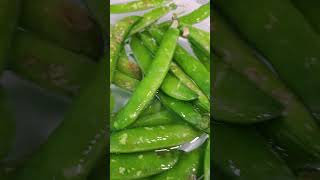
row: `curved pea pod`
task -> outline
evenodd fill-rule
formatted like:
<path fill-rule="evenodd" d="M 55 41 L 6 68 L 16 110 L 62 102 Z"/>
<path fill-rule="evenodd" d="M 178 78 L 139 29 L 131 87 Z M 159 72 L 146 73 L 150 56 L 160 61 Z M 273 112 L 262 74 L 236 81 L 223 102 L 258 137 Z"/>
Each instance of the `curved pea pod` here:
<path fill-rule="evenodd" d="M 108 81 L 106 68 L 107 64 L 107 60 L 102 60 L 99 65 L 96 76 L 83 90 L 78 98 L 74 101 L 72 106 L 65 116 L 64 120 L 56 130 L 49 137 L 47 142 L 41 145 L 39 150 L 25 163 L 23 167 L 16 172 L 16 179 L 21 180 L 68 179 L 83 179 L 87 177 L 89 173 L 107 150 L 107 132 L 106 134 L 107 122 L 106 116 L 107 110 L 107 89 L 106 82 Z"/>
<path fill-rule="evenodd" d="M 155 126 L 165 125 L 174 124 L 178 124 L 183 122 L 181 118 L 175 114 L 166 110 L 162 110 L 162 111 L 152 114 L 139 118 L 135 123 L 130 126 L 130 128 L 139 127 L 143 127 L 148 126 L 146 127 Z"/>
<path fill-rule="evenodd" d="M 172 10 L 176 9 L 177 6 L 173 3 L 167 6 L 160 7 L 150 11 L 144 14 L 139 22 L 138 21 L 131 30 L 129 36 L 130 36 L 138 32 L 142 31 L 147 27 L 154 23 L 159 19 L 168 13 Z"/>
<path fill-rule="evenodd" d="M 120 72 L 116 70 L 114 74 L 113 84 L 114 84 L 119 87 L 123 89 L 127 90 L 131 92 L 133 92 L 136 87 L 137 87 L 140 82 L 139 81 Z"/>
<path fill-rule="evenodd" d="M 125 13 L 139 11 L 161 6 L 169 0 L 137 0 L 132 2 L 126 3 L 114 4 L 110 4 L 110 13 Z"/>
<path fill-rule="evenodd" d="M 215 133 L 213 144 L 214 149 L 213 154 L 213 165 L 230 179 L 241 180 L 256 180 L 254 179 L 268 180 L 272 179 L 279 180 L 292 180 L 296 179 L 291 171 L 280 157 L 275 153 L 266 140 L 253 129 L 245 127 L 239 127 L 220 124 L 213 124 L 213 130 Z"/>
<path fill-rule="evenodd" d="M 175 52 L 174 57 L 174 61 L 183 69 L 185 73 L 189 75 L 204 93 L 207 97 L 210 97 L 210 74 L 203 64 L 186 51 L 184 48 L 179 45 L 178 45 Z M 156 39 L 157 42 L 161 42 L 164 33 L 159 29 L 156 27 L 152 27 L 148 29 L 148 30 L 152 36 Z"/>
<path fill-rule="evenodd" d="M 251 82 L 239 73 L 235 72 L 229 67 L 217 58 L 215 58 L 213 69 L 214 76 L 213 83 L 213 98 L 214 98 L 212 111 L 216 120 L 233 123 L 246 124 L 256 123 L 272 119 L 280 116 L 282 112 L 283 108 L 280 104 L 271 97 L 270 97 L 259 89 Z"/>
<path fill-rule="evenodd" d="M 15 139 L 15 121 L 13 113 L 11 110 L 10 105 L 6 96 L 5 92 L 1 87 L 0 92 L 0 112 L 1 116 L 0 125 L 0 165 L 1 165 L 1 161 L 6 157 L 13 146 Z M 0 178 L 1 176 L 1 167 L 0 168 Z"/>
<path fill-rule="evenodd" d="M 164 126 L 141 127 L 132 129 L 128 129 L 113 133 L 110 138 L 110 153 L 127 153 L 144 151 L 161 149 L 168 148 L 179 145 L 189 142 L 195 138 L 200 134 L 189 126 L 183 125 L 162 125 Z"/>
<path fill-rule="evenodd" d="M 156 99 L 153 99 L 150 103 L 142 112 L 139 117 L 141 117 L 152 114 L 159 112 L 164 109 L 160 101 L 157 100 L 159 99 L 154 98 Z"/>
<path fill-rule="evenodd" d="M 124 50 L 120 53 L 119 58 L 117 64 L 117 70 L 135 79 L 140 80 L 142 75 L 141 76 L 141 71 L 138 65 L 135 63 L 129 60 L 127 56 L 125 51 Z"/>
<path fill-rule="evenodd" d="M 166 171 L 170 169 L 175 166 L 179 159 L 179 154 L 176 150 L 171 152 L 145 152 L 141 153 L 123 154 L 111 154 L 110 159 L 110 179 L 114 180 L 119 179 L 135 179 L 147 177 Z"/>
<path fill-rule="evenodd" d="M 90 11 L 91 14 L 98 24 L 101 26 L 103 36 L 107 31 L 107 22 L 106 20 L 108 15 L 107 10 L 107 6 L 110 5 L 106 2 L 108 1 L 94 0 L 84 0 L 87 6 Z"/>
<path fill-rule="evenodd" d="M 41 39 L 26 31 L 17 31 L 16 40 L 13 45 L 13 51 L 10 63 L 10 69 L 20 76 L 33 82 L 42 87 L 64 95 L 72 96 L 78 93 L 80 88 L 89 80 L 92 75 L 94 70 L 97 66 L 97 64 L 85 56 L 77 54 L 54 45 Z"/>
<path fill-rule="evenodd" d="M 111 30 L 110 33 L 110 83 L 112 82 L 114 73 L 117 63 L 117 61 L 119 57 L 119 55 L 123 47 L 123 43 L 127 36 L 129 32 L 135 23 L 139 20 L 140 20 L 140 17 L 136 16 L 129 16 L 117 22 Z"/>
<path fill-rule="evenodd" d="M 175 180 L 188 180 L 195 179 L 197 178 L 197 174 L 199 170 L 200 165 L 201 153 L 202 152 L 200 148 L 197 149 L 192 151 L 188 153 L 181 153 L 178 163 L 171 169 L 164 172 L 152 178 L 154 180 L 174 179 Z"/>
<path fill-rule="evenodd" d="M 194 53 L 196 56 L 202 63 L 207 69 L 210 73 L 210 57 L 206 56 L 197 46 L 193 45 L 191 45 L 192 48 Z"/>
<path fill-rule="evenodd" d="M 304 16 L 299 11 L 289 0 L 280 1 L 274 0 L 264 0 L 258 3 L 251 0 L 240 1 L 232 0 L 227 2 L 218 0 L 215 2 L 221 11 L 230 21 L 257 50 L 267 57 L 268 60 L 283 81 L 301 100 L 310 110 L 315 118 L 320 119 L 320 98 L 319 94 L 320 88 L 320 62 L 320 37 L 306 20 Z M 244 4 L 250 4 L 251 7 L 258 7 L 256 8 L 251 8 L 248 6 L 244 6 Z M 252 13 L 243 13 L 249 11 Z M 249 15 L 250 14 L 255 14 L 255 16 Z"/>
<path fill-rule="evenodd" d="M 191 90 L 187 87 L 175 76 L 171 74 L 171 75 L 168 74 L 164 80 L 161 86 L 161 90 L 165 93 L 176 99 L 186 101 L 188 101 L 196 99 L 198 96 Z"/>
<path fill-rule="evenodd" d="M 174 112 L 187 122 L 196 128 L 205 132 L 210 132 L 210 121 L 209 117 L 203 116 L 195 109 L 191 103 L 180 101 L 165 95 L 163 93 L 159 92 L 157 96 L 159 98 L 163 105 L 170 109 L 170 110 Z"/>
<path fill-rule="evenodd" d="M 319 127 L 307 108 L 300 101 L 273 72 L 266 64 L 262 63 L 253 51 L 239 36 L 219 13 L 214 13 L 214 24 L 216 37 L 213 47 L 215 51 L 222 55 L 221 60 L 231 65 L 233 69 L 241 73 L 256 84 L 259 88 L 283 104 L 286 110 L 285 109 L 284 117 L 276 121 L 266 123 L 265 126 L 261 126 L 261 130 L 270 138 L 273 140 L 276 145 L 285 150 L 285 152 L 279 151 L 284 154 L 283 157 L 292 168 L 301 168 L 308 164 L 319 161 L 320 155 Z"/>
<path fill-rule="evenodd" d="M 103 52 L 102 34 L 98 25 L 94 22 L 90 16 L 90 13 L 85 5 L 82 1 L 66 0 L 25 0 L 22 5 L 21 26 L 36 33 L 44 39 L 50 40 L 59 46 L 88 56 L 93 58 L 97 58 L 101 56 Z"/>
<path fill-rule="evenodd" d="M 192 26 L 190 25 L 183 25 L 181 28 L 183 32 L 183 36 L 189 39 L 190 42 L 196 46 L 208 57 L 210 57 L 210 33 Z"/>
<path fill-rule="evenodd" d="M 210 180 L 210 173 L 211 175 L 210 170 L 211 172 L 210 165 L 210 152 L 211 154 L 210 147 L 210 139 L 208 139 L 206 145 L 204 155 L 204 166 L 203 164 L 204 172 L 204 180 Z"/>
<path fill-rule="evenodd" d="M 126 127 L 133 123 L 137 118 L 141 112 L 146 106 L 154 97 L 158 89 L 161 85 L 168 72 L 170 63 L 172 59 L 179 35 L 179 30 L 175 27 L 171 27 L 166 33 L 166 34 L 149 68 L 148 72 L 136 88 L 128 102 L 120 111 L 115 117 L 114 126 L 118 130 Z"/>
<path fill-rule="evenodd" d="M 146 74 L 150 65 L 152 61 L 152 55 L 151 53 L 136 36 L 132 36 L 130 44 L 130 46 L 132 50 L 133 55 L 138 64 L 141 69 L 144 75 L 145 74 Z"/>
<path fill-rule="evenodd" d="M 20 5 L 19 0 L 2 0 L 0 3 L 1 10 L 0 11 L 0 39 L 0 72 L 2 72 L 5 68 L 8 57 L 11 51 L 12 42 L 14 33 L 17 25 L 20 8 Z"/>

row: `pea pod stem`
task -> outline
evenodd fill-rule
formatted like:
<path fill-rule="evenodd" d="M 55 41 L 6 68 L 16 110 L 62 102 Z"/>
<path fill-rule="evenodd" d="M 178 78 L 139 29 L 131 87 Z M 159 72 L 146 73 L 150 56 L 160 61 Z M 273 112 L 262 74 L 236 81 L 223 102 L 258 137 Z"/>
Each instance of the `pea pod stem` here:
<path fill-rule="evenodd" d="M 135 1 L 127 3 L 115 4 L 111 4 L 110 7 L 110 13 L 115 13 L 113 14 L 120 13 L 125 13 L 138 11 L 145 10 L 160 6 L 169 1 L 167 0 L 135 0 Z"/>
<path fill-rule="evenodd" d="M 176 47 L 177 41 L 179 34 L 179 30 L 175 27 L 171 27 L 166 33 L 157 52 L 153 61 L 150 66 L 148 72 L 136 88 L 127 104 L 122 108 L 115 118 L 114 127 L 119 130 L 124 128 L 128 126 L 134 122 L 137 118 L 141 112 L 146 106 L 153 98 L 157 90 L 161 85 L 169 69 L 169 66 Z"/>
<path fill-rule="evenodd" d="M 190 42 L 197 47 L 208 57 L 210 57 L 210 33 L 192 26 L 188 25 L 183 25 L 181 28 L 183 32 L 183 36 L 189 39 Z"/>

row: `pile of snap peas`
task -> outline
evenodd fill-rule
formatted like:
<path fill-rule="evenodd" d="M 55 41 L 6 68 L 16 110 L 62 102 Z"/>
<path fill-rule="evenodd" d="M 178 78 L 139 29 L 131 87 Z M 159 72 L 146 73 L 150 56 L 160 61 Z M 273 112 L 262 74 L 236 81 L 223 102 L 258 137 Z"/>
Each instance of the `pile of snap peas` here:
<path fill-rule="evenodd" d="M 210 33 L 197 28 L 192 25 L 202 21 L 210 16 L 210 3 L 205 4 L 186 15 L 180 16 L 174 15 L 170 21 L 158 23 L 159 19 L 176 9 L 177 5 L 173 1 L 159 0 L 139 0 L 126 3 L 110 4 L 110 11 L 112 15 L 138 11 L 149 10 L 141 16 L 128 16 L 121 19 L 112 25 L 110 33 L 110 81 L 112 85 L 130 92 L 131 96 L 125 104 L 116 112 L 113 108 L 113 95 L 111 90 L 110 110 L 112 113 L 110 121 L 110 179 L 182 179 L 210 179 L 210 137 L 198 147 L 190 151 L 184 150 L 181 146 L 192 141 L 196 141 L 201 136 L 208 137 L 210 133 Z M 177 42 L 179 38 L 187 39 L 194 53 L 188 51 Z"/>
<path fill-rule="evenodd" d="M 249 0 L 214 0 L 213 15 L 214 39 L 212 44 L 214 52 L 213 71 L 213 97 L 215 101 L 213 105 L 213 117 L 215 121 L 212 130 L 215 136 L 213 158 L 214 175 L 218 179 L 249 179 L 316 180 L 320 178 L 319 169 L 320 155 L 319 100 L 319 85 L 320 81 L 318 61 L 320 57 L 319 51 L 320 47 L 319 24 L 315 9 L 319 9 L 318 3 L 314 1 L 286 0 L 279 1 L 275 0 L 263 0 L 259 1 Z"/>

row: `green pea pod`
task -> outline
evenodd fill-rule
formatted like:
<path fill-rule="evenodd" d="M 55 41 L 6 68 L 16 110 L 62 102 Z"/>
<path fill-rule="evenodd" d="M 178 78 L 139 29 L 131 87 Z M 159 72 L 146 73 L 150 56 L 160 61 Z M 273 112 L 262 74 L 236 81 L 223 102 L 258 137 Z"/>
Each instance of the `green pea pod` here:
<path fill-rule="evenodd" d="M 204 167 L 203 165 L 204 171 L 204 180 L 210 180 L 210 170 L 211 172 L 210 165 L 210 152 L 211 154 L 210 147 L 210 139 L 208 139 L 206 144 L 204 158 Z"/>
<path fill-rule="evenodd" d="M 191 45 L 192 48 L 194 53 L 196 56 L 202 63 L 207 69 L 210 73 L 210 58 L 203 53 L 197 46 L 193 45 Z"/>
<path fill-rule="evenodd" d="M 174 179 L 175 180 L 188 180 L 195 179 L 197 178 L 197 174 L 199 170 L 201 155 L 201 149 L 197 149 L 188 153 L 183 153 L 181 154 L 178 162 L 173 168 L 162 173 L 152 178 L 154 180 Z"/>
<path fill-rule="evenodd" d="M 137 80 L 128 76 L 127 75 L 120 72 L 116 70 L 114 75 L 113 84 L 114 84 L 119 87 L 123 89 L 127 90 L 131 92 L 133 92 L 136 87 L 137 87 L 140 82 Z"/>
<path fill-rule="evenodd" d="M 125 13 L 138 11 L 145 10 L 161 6 L 162 5 L 168 1 L 169 0 L 135 0 L 135 1 L 127 3 L 115 4 L 110 4 L 110 13 Z"/>
<path fill-rule="evenodd" d="M 135 123 L 130 126 L 130 128 L 138 127 L 142 127 L 149 126 L 147 127 L 154 126 L 158 126 L 162 125 L 175 124 L 183 122 L 180 117 L 173 113 L 166 110 L 165 110 L 149 115 L 139 118 Z"/>
<path fill-rule="evenodd" d="M 106 69 L 107 65 L 107 60 L 102 60 L 97 71 L 97 75 L 83 90 L 78 98 L 74 102 L 70 110 L 65 116 L 64 120 L 49 138 L 47 142 L 41 146 L 39 150 L 27 161 L 23 167 L 16 172 L 16 180 L 24 180 L 63 179 L 83 179 L 87 177 L 89 173 L 106 151 L 107 150 L 106 117 L 107 97 L 106 89 L 107 89 L 105 82 L 108 82 Z"/>
<path fill-rule="evenodd" d="M 217 167 L 217 169 L 228 176 L 228 179 L 243 180 L 268 180 L 272 179 L 279 180 L 294 180 L 295 177 L 291 171 L 279 156 L 279 155 L 275 153 L 266 140 L 253 129 L 245 127 L 240 127 L 218 124 L 214 124 L 212 128 L 215 133 L 215 137 L 213 143 L 214 150 L 213 153 L 213 166 Z"/>
<path fill-rule="evenodd" d="M 303 0 L 305 1 L 299 0 L 292 0 L 293 4 L 297 7 L 306 18 L 309 22 L 319 34 L 320 32 L 320 22 L 319 15 L 318 11 L 320 6 L 319 1 L 313 0 Z"/>
<path fill-rule="evenodd" d="M 39 38 L 28 32 L 19 30 L 16 34 L 16 40 L 13 45 L 13 51 L 10 63 L 10 69 L 12 70 L 20 76 L 34 82 L 42 87 L 46 88 L 64 95 L 72 96 L 78 93 L 81 86 L 89 80 L 93 71 L 97 65 L 90 59 L 85 56 L 76 54 L 72 52 L 56 46 Z"/>
<path fill-rule="evenodd" d="M 232 0 L 227 2 L 218 0 L 215 2 L 219 8 L 237 28 L 250 43 L 263 54 L 265 55 L 281 78 L 292 91 L 297 95 L 313 114 L 315 118 L 320 119 L 320 98 L 319 94 L 320 88 L 320 65 L 319 61 L 320 57 L 320 36 L 314 30 L 297 8 L 295 8 L 290 0 L 276 1 L 278 0 L 267 0 L 259 1 L 259 4 L 251 0 L 240 1 Z M 249 3 L 251 7 L 243 5 Z M 251 14 L 255 14 L 253 17 Z"/>
<path fill-rule="evenodd" d="M 178 45 L 175 52 L 174 57 L 175 62 L 184 70 L 184 72 L 190 76 L 199 87 L 206 95 L 208 97 L 210 97 L 210 74 L 202 63 L 200 62 L 191 55 L 182 47 Z M 156 27 L 150 27 L 149 30 L 150 34 L 155 38 L 157 42 L 161 42 L 162 41 L 163 33 L 161 30 Z"/>
<path fill-rule="evenodd" d="M 8 57 L 11 51 L 12 42 L 18 19 L 20 9 L 20 5 L 19 0 L 2 0 L 0 3 L 1 10 L 0 11 L 0 39 L 0 72 L 2 72 L 5 68 Z"/>
<path fill-rule="evenodd" d="M 213 110 L 214 118 L 217 120 L 231 123 L 248 124 L 256 123 L 272 119 L 281 115 L 283 108 L 279 103 L 256 87 L 253 83 L 239 73 L 234 71 L 220 60 L 217 58 L 213 58 L 215 59 L 213 67 L 214 78 L 213 81 L 213 97 L 214 95 Z M 235 88 L 236 88 L 237 93 L 234 92 Z"/>
<path fill-rule="evenodd" d="M 210 3 L 208 3 L 201 6 L 195 10 L 190 13 L 180 17 L 178 17 L 178 21 L 182 24 L 188 24 L 190 25 L 198 23 L 202 21 L 210 16 Z M 167 21 L 167 22 L 162 23 L 159 25 L 161 28 L 162 29 L 167 29 L 171 23 L 171 21 Z"/>
<path fill-rule="evenodd" d="M 110 83 L 112 82 L 114 73 L 117 63 L 118 58 L 122 48 L 123 48 L 123 43 L 127 36 L 129 32 L 135 23 L 139 20 L 140 20 L 140 17 L 136 16 L 129 16 L 117 22 L 114 26 L 110 32 Z"/>
<path fill-rule="evenodd" d="M 208 32 L 197 28 L 189 25 L 183 25 L 181 29 L 182 29 L 183 33 L 183 36 L 189 39 L 189 41 L 197 47 L 208 57 L 210 57 L 210 33 Z"/>
<path fill-rule="evenodd" d="M 130 61 L 127 56 L 125 51 L 124 50 L 120 53 L 119 57 L 120 56 L 117 63 L 117 70 L 135 79 L 140 80 L 141 78 L 141 72 L 139 66 L 135 63 Z"/>
<path fill-rule="evenodd" d="M 179 145 L 189 142 L 198 136 L 200 132 L 194 131 L 191 127 L 184 125 L 164 125 L 162 126 L 141 127 L 132 129 L 128 129 L 113 133 L 110 138 L 110 153 L 128 153 L 160 149 L 173 147 Z M 176 133 L 180 131 L 182 133 Z"/>
<path fill-rule="evenodd" d="M 141 117 L 156 113 L 161 111 L 162 109 L 163 111 L 163 107 L 161 103 L 156 99 L 157 98 L 153 99 L 150 103 L 142 112 L 139 117 Z"/>
<path fill-rule="evenodd" d="M 108 15 L 107 11 L 107 7 L 108 5 L 107 1 L 95 0 L 82 0 L 85 2 L 93 17 L 98 23 L 101 27 L 102 31 L 103 34 L 107 32 L 107 24 L 106 20 Z"/>
<path fill-rule="evenodd" d="M 59 46 L 74 51 L 74 52 L 84 54 L 97 60 L 103 54 L 103 47 L 102 34 L 99 28 L 90 16 L 90 13 L 85 5 L 82 1 L 66 0 L 23 0 L 22 13 L 20 22 L 22 27 L 36 33 L 44 39 L 50 40 Z"/>
<path fill-rule="evenodd" d="M 197 111 L 195 109 L 191 103 L 180 101 L 165 95 L 163 93 L 159 92 L 157 96 L 160 100 L 164 106 L 165 106 L 177 114 L 183 119 L 198 129 L 203 130 L 201 131 L 209 132 L 210 130 L 210 119 L 207 117 L 203 116 Z"/>
<path fill-rule="evenodd" d="M 153 38 L 151 37 L 150 33 L 146 32 L 142 32 L 144 33 L 140 33 L 139 32 L 138 37 L 142 42 L 144 46 L 152 52 L 153 55 L 154 53 L 158 47 L 158 45 L 157 41 Z"/>
<path fill-rule="evenodd" d="M 15 121 L 14 117 L 13 112 L 11 112 L 10 104 L 8 102 L 5 91 L 2 89 L 0 89 L 0 112 L 1 116 L 0 125 L 0 164 L 3 159 L 8 155 L 8 153 L 13 146 L 13 144 L 15 140 Z M 1 175 L 1 165 L 0 167 L 0 177 Z"/>
<path fill-rule="evenodd" d="M 133 55 L 138 64 L 141 69 L 144 75 L 145 74 L 146 74 L 150 65 L 152 61 L 152 55 L 148 49 L 142 44 L 142 41 L 138 40 L 136 36 L 132 36 L 130 44 L 131 50 L 132 48 Z"/>
<path fill-rule="evenodd" d="M 156 54 L 149 68 L 148 72 L 136 88 L 128 102 L 120 111 L 115 118 L 114 127 L 117 129 L 122 129 L 128 126 L 134 122 L 137 118 L 141 112 L 152 99 L 166 76 L 172 59 L 179 35 L 179 30 L 175 27 L 171 27 L 166 33 Z"/>
<path fill-rule="evenodd" d="M 173 3 L 167 6 L 160 7 L 153 10 L 144 14 L 139 22 L 134 26 L 130 32 L 130 36 L 145 29 L 147 27 L 154 23 L 159 19 L 168 13 L 172 10 L 176 9 L 177 6 Z"/>
<path fill-rule="evenodd" d="M 286 108 L 286 112 L 284 117 L 276 121 L 269 122 L 260 128 L 280 147 L 279 149 L 285 149 L 284 157 L 292 168 L 300 168 L 315 161 L 317 162 L 319 158 L 320 147 L 319 136 L 319 129 L 318 125 L 304 105 L 300 101 L 270 69 L 256 56 L 253 51 L 244 41 L 240 39 L 238 35 L 225 20 L 222 16 L 215 12 L 214 17 L 215 37 L 214 50 L 222 55 L 222 60 L 231 65 L 233 69 L 241 73 L 256 84 L 259 88 L 282 103 Z"/>
<path fill-rule="evenodd" d="M 124 154 L 111 154 L 110 161 L 110 179 L 113 180 L 120 179 L 118 180 L 129 179 L 137 179 L 154 175 L 168 170 L 175 166 L 178 161 L 179 157 L 179 153 L 174 151 L 172 152 L 146 152 L 142 153 Z"/>

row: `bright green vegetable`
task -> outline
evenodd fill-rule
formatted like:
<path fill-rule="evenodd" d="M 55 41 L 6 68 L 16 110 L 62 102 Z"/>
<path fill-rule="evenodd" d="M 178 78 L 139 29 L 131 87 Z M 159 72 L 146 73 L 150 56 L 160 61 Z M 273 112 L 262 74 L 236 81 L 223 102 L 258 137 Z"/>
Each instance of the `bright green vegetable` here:
<path fill-rule="evenodd" d="M 134 16 L 129 16 L 131 17 L 127 17 L 117 22 L 114 26 L 110 32 L 110 83 L 112 82 L 114 73 L 117 63 L 117 61 L 119 57 L 119 55 L 123 47 L 124 40 L 125 40 L 129 32 L 135 23 L 139 20 L 140 20 L 140 17 Z"/>
<path fill-rule="evenodd" d="M 139 66 L 135 63 L 129 60 L 127 56 L 125 51 L 123 50 L 120 54 L 118 59 L 117 66 L 117 70 L 135 79 L 140 80 L 142 75 L 141 76 L 141 72 Z"/>
<path fill-rule="evenodd" d="M 131 39 L 130 46 L 132 50 L 133 54 L 134 57 L 137 62 L 143 73 L 144 74 L 146 74 L 149 68 L 152 61 L 152 55 L 148 49 L 143 45 L 142 41 L 141 41 L 135 36 L 134 35 Z"/>
<path fill-rule="evenodd" d="M 159 98 L 163 105 L 165 106 L 177 114 L 183 119 L 198 129 L 203 131 L 208 132 L 210 131 L 210 121 L 209 117 L 203 116 L 197 111 L 195 109 L 192 105 L 192 104 L 186 102 L 180 101 L 165 95 L 159 92 L 158 95 Z"/>
<path fill-rule="evenodd" d="M 162 111 L 149 115 L 139 118 L 135 123 L 130 126 L 130 128 L 135 127 L 142 127 L 149 126 L 147 127 L 153 126 L 157 126 L 171 124 L 175 124 L 183 122 L 181 118 L 175 114 L 166 110 L 162 110 Z"/>
<path fill-rule="evenodd" d="M 210 73 L 210 57 L 206 56 L 197 46 L 193 45 L 191 45 L 192 48 L 194 53 L 196 56 L 202 63 L 207 69 Z"/>
<path fill-rule="evenodd" d="M 189 142 L 198 136 L 199 136 L 199 132 L 195 131 L 191 127 L 184 125 L 162 125 L 164 126 L 159 126 L 141 127 L 119 131 L 111 134 L 110 141 L 110 153 L 128 153 L 137 152 L 167 148 L 173 147 L 179 145 Z"/>
<path fill-rule="evenodd" d="M 22 11 L 20 23 L 22 27 L 38 34 L 42 38 L 51 41 L 59 46 L 93 58 L 96 60 L 103 54 L 103 42 L 102 34 L 98 25 L 94 22 L 90 16 L 90 13 L 85 5 L 81 0 L 73 1 L 75 0 L 24 0 L 22 4 Z"/>
<path fill-rule="evenodd" d="M 117 179 L 121 180 L 126 179 L 135 179 L 152 176 L 168 170 L 175 166 L 178 161 L 179 157 L 179 153 L 172 151 L 174 152 L 146 152 L 142 153 L 124 154 L 111 154 L 110 161 L 110 176 L 111 180 L 115 180 Z"/>
<path fill-rule="evenodd" d="M 197 149 L 188 153 L 183 153 L 181 154 L 178 162 L 173 168 L 162 173 L 151 179 L 156 180 L 166 180 L 168 179 L 181 180 L 197 179 L 197 174 L 199 171 L 200 162 L 201 156 L 201 152 L 202 152 L 200 148 Z"/>
<path fill-rule="evenodd" d="M 189 25 L 183 25 L 181 29 L 182 29 L 183 33 L 183 36 L 189 39 L 190 42 L 197 47 L 208 57 L 210 57 L 210 33 L 200 29 L 194 27 Z"/>
<path fill-rule="evenodd" d="M 156 7 L 157 7 L 164 4 L 168 0 L 135 0 L 135 1 L 127 3 L 115 4 L 110 4 L 110 13 L 124 13 L 138 11 L 149 9 Z"/>
<path fill-rule="evenodd" d="M 113 78 L 113 83 L 117 86 L 123 89 L 133 92 L 136 87 L 138 86 L 139 82 L 139 81 L 124 74 L 118 71 L 115 71 L 114 80 Z"/>
<path fill-rule="evenodd" d="M 13 37 L 16 27 L 19 15 L 20 15 L 19 10 L 20 12 L 20 0 L 2 0 L 0 3 L 0 55 L 0 72 L 1 72 L 5 69 L 6 63 L 11 53 L 11 49 Z"/>
<path fill-rule="evenodd" d="M 108 61 L 102 60 L 95 77 L 83 90 L 78 98 L 74 102 L 72 107 L 66 115 L 64 120 L 51 136 L 45 144 L 41 145 L 40 149 L 27 161 L 23 167 L 16 172 L 16 180 L 22 180 L 67 179 L 82 179 L 86 178 L 91 170 L 106 151 L 107 143 L 105 139 L 107 138 L 106 130 L 107 126 L 106 114 L 107 108 L 107 95 L 106 91 L 107 73 L 106 69 Z"/>
<path fill-rule="evenodd" d="M 154 59 L 149 68 L 148 72 L 139 84 L 128 102 L 120 111 L 115 118 L 114 127 L 117 129 L 122 129 L 128 126 L 134 122 L 137 118 L 141 112 L 152 99 L 154 97 L 157 90 L 159 88 L 167 73 L 173 56 L 179 34 L 179 30 L 175 27 L 171 27 L 166 33 L 156 54 Z"/>

